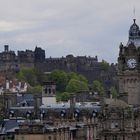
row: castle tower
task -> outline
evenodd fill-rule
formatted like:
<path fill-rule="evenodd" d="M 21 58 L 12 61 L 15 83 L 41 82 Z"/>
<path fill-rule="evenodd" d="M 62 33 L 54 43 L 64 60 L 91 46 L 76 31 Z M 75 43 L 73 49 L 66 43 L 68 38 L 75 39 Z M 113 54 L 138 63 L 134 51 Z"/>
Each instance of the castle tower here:
<path fill-rule="evenodd" d="M 35 62 L 44 62 L 45 60 L 45 50 L 41 49 L 43 48 L 37 47 L 36 47 L 34 52 L 35 58 Z"/>
<path fill-rule="evenodd" d="M 136 19 L 134 19 L 133 23 L 130 28 L 129 31 L 129 38 L 127 44 L 124 46 L 121 42 L 120 47 L 120 48 L 118 60 L 118 70 L 119 86 L 119 90 L 120 96 L 124 97 L 125 94 L 125 98 L 124 98 L 127 102 L 128 104 L 135 105 L 140 105 L 140 31 L 139 27 L 136 23 Z"/>
<path fill-rule="evenodd" d="M 4 51 L 7 52 L 9 51 L 9 46 L 8 45 L 4 45 Z"/>

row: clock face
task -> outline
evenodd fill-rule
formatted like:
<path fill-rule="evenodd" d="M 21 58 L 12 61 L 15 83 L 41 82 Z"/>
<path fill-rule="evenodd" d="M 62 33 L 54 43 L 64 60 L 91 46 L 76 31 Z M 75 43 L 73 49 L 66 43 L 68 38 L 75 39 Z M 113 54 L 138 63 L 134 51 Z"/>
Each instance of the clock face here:
<path fill-rule="evenodd" d="M 134 69 L 136 67 L 137 63 L 135 59 L 133 57 L 132 59 L 128 59 L 127 64 L 128 67 L 132 69 Z"/>

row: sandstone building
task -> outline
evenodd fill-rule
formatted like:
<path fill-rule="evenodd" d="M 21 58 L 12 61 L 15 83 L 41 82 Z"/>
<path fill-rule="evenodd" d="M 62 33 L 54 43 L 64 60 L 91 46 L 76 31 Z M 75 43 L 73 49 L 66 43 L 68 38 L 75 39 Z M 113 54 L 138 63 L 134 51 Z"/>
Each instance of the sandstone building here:
<path fill-rule="evenodd" d="M 129 30 L 129 38 L 127 44 L 124 46 L 121 42 L 120 46 L 120 50 L 118 60 L 118 68 L 119 86 L 119 90 L 120 94 L 127 103 L 133 105 L 140 105 L 140 31 L 139 27 L 136 23 L 136 21 L 134 18 L 134 22 L 132 25 Z"/>

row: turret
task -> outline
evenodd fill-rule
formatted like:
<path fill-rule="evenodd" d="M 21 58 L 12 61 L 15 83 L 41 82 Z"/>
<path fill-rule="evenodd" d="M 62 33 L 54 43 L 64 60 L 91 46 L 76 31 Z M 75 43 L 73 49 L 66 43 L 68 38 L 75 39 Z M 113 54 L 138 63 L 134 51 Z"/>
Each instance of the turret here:
<path fill-rule="evenodd" d="M 129 33 L 129 39 L 127 45 L 128 46 L 133 43 L 136 47 L 140 47 L 140 31 L 139 27 L 136 23 L 136 19 L 133 19 L 134 23 L 130 26 Z"/>
<path fill-rule="evenodd" d="M 7 52 L 9 51 L 9 46 L 8 45 L 4 45 L 4 51 Z"/>

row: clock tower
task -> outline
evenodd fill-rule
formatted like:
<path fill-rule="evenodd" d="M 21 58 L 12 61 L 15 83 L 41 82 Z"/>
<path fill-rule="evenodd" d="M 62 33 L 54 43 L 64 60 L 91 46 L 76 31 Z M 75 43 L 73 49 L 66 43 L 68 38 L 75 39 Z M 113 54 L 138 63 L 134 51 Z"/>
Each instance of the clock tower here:
<path fill-rule="evenodd" d="M 119 87 L 119 91 L 120 95 L 128 104 L 135 105 L 140 105 L 140 31 L 139 27 L 136 23 L 136 19 L 134 19 L 133 23 L 130 28 L 129 31 L 129 38 L 127 44 L 124 46 L 121 42 L 120 47 L 118 61 L 118 71 Z"/>

